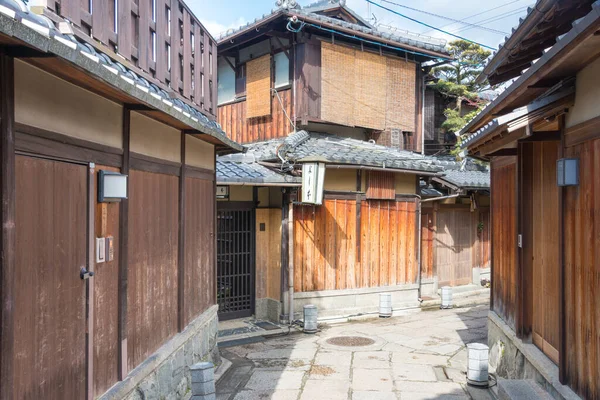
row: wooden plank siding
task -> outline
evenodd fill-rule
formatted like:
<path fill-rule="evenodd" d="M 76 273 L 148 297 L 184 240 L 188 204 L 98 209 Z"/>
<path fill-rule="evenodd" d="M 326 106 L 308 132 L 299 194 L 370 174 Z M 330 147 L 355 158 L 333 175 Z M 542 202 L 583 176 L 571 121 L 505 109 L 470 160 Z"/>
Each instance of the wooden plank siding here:
<path fill-rule="evenodd" d="M 184 272 L 185 280 L 184 291 L 185 301 L 184 318 L 186 325 L 211 306 L 215 304 L 216 298 L 215 285 L 212 283 L 216 281 L 214 264 L 215 250 L 214 243 L 215 233 L 215 218 L 213 186 L 213 180 L 186 177 L 185 204 L 185 263 Z"/>
<path fill-rule="evenodd" d="M 129 203 L 129 236 L 128 303 L 128 366 L 131 371 L 155 351 L 168 339 L 177 333 L 177 286 L 178 212 L 178 178 L 174 176 L 135 170 L 130 172 Z"/>
<path fill-rule="evenodd" d="M 326 199 L 322 206 L 297 205 L 294 209 L 294 250 L 295 291 L 303 292 L 389 286 L 407 283 L 416 283 L 418 273 L 417 246 L 416 203 L 411 201 L 388 201 L 370 200 L 361 202 L 360 237 L 357 239 L 357 200 L 337 199 Z M 360 245 L 360 257 L 358 250 Z"/>
<path fill-rule="evenodd" d="M 78 0 L 57 0 L 47 2 L 48 12 L 67 19 L 74 24 L 76 35 L 130 68 L 137 74 L 165 90 L 174 94 L 203 112 L 212 119 L 215 115 L 216 93 L 216 42 L 184 2 L 179 0 L 157 0 L 153 3 L 148 0 L 143 1 L 123 0 L 118 2 L 101 0 L 84 1 Z M 152 11 L 152 4 L 157 8 Z M 124 59 L 117 58 L 116 53 Z"/>
<path fill-rule="evenodd" d="M 96 203 L 95 217 L 96 215 L 95 231 L 96 237 L 103 237 L 112 236 L 113 240 L 114 257 L 112 261 L 107 259 L 105 263 L 96 263 L 94 269 L 95 274 L 94 281 L 94 392 L 95 396 L 99 396 L 108 390 L 118 379 L 118 311 L 119 263 L 120 256 L 118 243 L 120 243 L 119 231 L 120 203 Z M 120 172 L 118 168 L 112 168 L 104 166 L 97 166 L 97 170 Z M 93 186 L 97 191 L 97 185 Z"/>
<path fill-rule="evenodd" d="M 494 248 L 492 255 L 492 286 L 493 310 L 510 326 L 515 330 L 516 314 L 517 278 L 516 257 L 517 247 L 516 210 L 516 160 L 512 159 L 508 161 L 502 160 L 503 164 L 499 164 L 495 159 L 492 164 L 491 175 L 491 186 L 492 202 L 491 215 L 492 221 L 491 225 Z"/>
<path fill-rule="evenodd" d="M 392 172 L 372 171 L 367 171 L 367 188 L 366 195 L 367 199 L 391 200 L 395 199 L 396 192 L 395 185 L 396 174 Z"/>
<path fill-rule="evenodd" d="M 262 117 L 247 119 L 246 113 L 247 104 L 246 100 L 221 106 L 218 107 L 217 120 L 231 139 L 240 143 L 249 143 L 267 140 L 282 137 L 286 137 L 293 131 L 293 127 L 287 118 L 277 97 L 274 95 L 271 96 L 271 115 Z M 280 97 L 288 116 L 292 117 L 292 92 L 290 89 L 279 91 Z"/>
<path fill-rule="evenodd" d="M 566 354 L 566 376 L 571 387 L 582 397 L 588 399 L 600 399 L 600 383 L 598 379 L 600 372 L 600 306 L 597 300 L 600 293 L 600 186 L 597 179 L 600 174 L 600 139 L 586 141 L 567 148 L 565 157 L 580 159 L 580 182 L 578 186 L 565 188 L 565 226 L 564 238 L 565 260 L 565 280 Z"/>

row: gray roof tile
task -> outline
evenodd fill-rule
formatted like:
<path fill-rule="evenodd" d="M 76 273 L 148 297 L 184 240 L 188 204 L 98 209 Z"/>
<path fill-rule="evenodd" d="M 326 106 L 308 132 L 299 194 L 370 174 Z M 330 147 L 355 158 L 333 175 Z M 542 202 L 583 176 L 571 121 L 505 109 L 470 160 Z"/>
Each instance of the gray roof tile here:
<path fill-rule="evenodd" d="M 475 188 L 488 189 L 490 186 L 490 170 L 488 165 L 483 165 L 476 162 L 472 158 L 467 158 L 460 162 L 455 160 L 454 157 L 447 156 L 445 157 L 436 157 L 438 164 L 444 169 L 443 174 L 444 175 L 439 178 L 452 184 L 462 188 Z"/>
<path fill-rule="evenodd" d="M 217 169 L 216 174 L 218 183 L 226 183 L 267 184 L 277 183 L 284 184 L 300 184 L 300 178 L 292 176 L 288 174 L 277 172 L 257 163 L 238 161 L 227 161 L 219 160 L 217 163 Z"/>

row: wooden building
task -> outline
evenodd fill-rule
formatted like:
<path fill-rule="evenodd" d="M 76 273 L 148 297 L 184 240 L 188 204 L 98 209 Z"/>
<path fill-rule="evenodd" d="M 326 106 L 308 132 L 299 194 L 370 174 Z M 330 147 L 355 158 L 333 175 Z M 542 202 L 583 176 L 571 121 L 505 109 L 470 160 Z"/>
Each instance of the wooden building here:
<path fill-rule="evenodd" d="M 422 141 L 424 74 L 421 64 L 426 61 L 450 59 L 443 42 L 429 37 L 409 34 L 402 36 L 379 31 L 338 1 L 323 0 L 305 7 L 291 6 L 285 0 L 282 6 L 252 23 L 224 34 L 219 38 L 218 83 L 218 120 L 232 139 L 242 143 L 250 143 L 285 137 L 292 131 L 302 130 L 327 133 L 364 140 L 374 140 L 381 144 L 421 153 Z"/>
<path fill-rule="evenodd" d="M 489 339 L 498 374 L 512 378 L 532 378 L 541 384 L 556 398 L 576 398 L 573 392 L 586 399 L 600 399 L 600 303 L 596 296 L 600 273 L 598 254 L 600 231 L 598 176 L 600 153 L 600 110 L 598 106 L 600 62 L 600 9 L 597 2 L 587 1 L 568 2 L 539 0 L 535 8 L 522 22 L 486 66 L 484 73 L 493 84 L 516 78 L 501 95 L 462 130 L 467 136 L 464 146 L 471 156 L 491 160 L 492 222 L 492 300 L 489 327 Z"/>
<path fill-rule="evenodd" d="M 453 156 L 434 157 L 438 165 L 443 169 L 442 176 L 433 177 L 421 182 L 422 212 L 421 259 L 423 275 L 421 280 L 423 287 L 433 283 L 433 290 L 427 291 L 435 293 L 442 286 L 462 286 L 471 285 L 475 289 L 490 280 L 490 258 L 491 254 L 489 237 L 490 227 L 490 176 L 489 167 L 468 158 L 458 163 Z"/>
<path fill-rule="evenodd" d="M 247 145 L 247 153 L 222 156 L 218 159 L 217 184 L 230 191 L 219 204 L 219 239 L 224 243 L 218 252 L 217 275 L 221 280 L 219 288 L 223 293 L 218 303 L 223 302 L 222 318 L 254 315 L 258 318 L 278 321 L 281 315 L 289 315 L 290 302 L 298 319 L 304 304 L 318 305 L 320 319 L 344 318 L 357 314 L 372 314 L 377 312 L 379 293 L 387 292 L 392 294 L 395 312 L 419 307 L 420 279 L 421 275 L 419 258 L 420 200 L 418 184 L 421 177 L 439 177 L 441 169 L 434 160 L 420 155 L 359 140 L 321 133 L 300 131 L 287 137 Z M 300 164 L 310 158 L 325 162 L 324 199 L 322 205 L 305 204 L 295 190 L 299 184 Z M 285 183 L 282 179 L 255 175 L 254 171 L 240 172 L 257 165 L 270 171 L 283 171 L 288 177 Z M 228 222 L 233 225 L 234 232 L 229 233 Z M 426 290 L 434 290 L 432 280 Z M 240 282 L 240 269 L 246 281 Z M 242 249 L 232 254 L 229 248 Z M 255 251 L 254 257 L 247 254 Z"/>
<path fill-rule="evenodd" d="M 1 201 L 0 292 L 0 399 L 163 398 L 174 395 L 183 397 L 190 384 L 188 366 L 202 359 L 217 357 L 216 343 L 215 226 L 215 156 L 243 149 L 228 138 L 216 122 L 216 43 L 182 1 L 109 2 L 69 0 L 41 2 L 29 8 L 19 0 L 0 0 L 0 97 Z M 117 179 L 121 185 L 113 192 L 109 182 Z"/>

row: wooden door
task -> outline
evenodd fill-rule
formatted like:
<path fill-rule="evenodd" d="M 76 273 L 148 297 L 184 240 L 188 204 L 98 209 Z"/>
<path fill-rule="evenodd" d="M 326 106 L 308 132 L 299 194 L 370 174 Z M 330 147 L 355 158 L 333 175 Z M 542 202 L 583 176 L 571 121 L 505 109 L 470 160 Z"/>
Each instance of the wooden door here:
<path fill-rule="evenodd" d="M 473 222 L 474 217 L 469 208 L 440 208 L 437 214 L 436 225 L 436 234 L 435 243 L 436 247 L 435 258 L 435 264 L 437 268 L 438 277 L 440 286 L 454 286 L 465 285 L 471 283 L 472 277 L 472 269 L 473 265 L 471 255 L 473 242 L 476 234 Z"/>
<path fill-rule="evenodd" d="M 558 362 L 559 326 L 559 303 L 558 299 L 559 285 L 558 279 L 560 262 L 559 243 L 559 190 L 557 185 L 556 164 L 558 157 L 558 142 L 541 142 L 533 145 L 533 181 L 532 200 L 533 244 L 533 288 L 531 292 L 533 299 L 532 327 L 534 343 L 554 362 Z"/>
<path fill-rule="evenodd" d="M 86 266 L 87 254 L 87 170 L 85 166 L 24 156 L 16 156 L 16 251 L 15 286 L 14 389 L 15 399 L 85 399 L 86 353 L 85 281 L 80 278 L 80 269 Z"/>

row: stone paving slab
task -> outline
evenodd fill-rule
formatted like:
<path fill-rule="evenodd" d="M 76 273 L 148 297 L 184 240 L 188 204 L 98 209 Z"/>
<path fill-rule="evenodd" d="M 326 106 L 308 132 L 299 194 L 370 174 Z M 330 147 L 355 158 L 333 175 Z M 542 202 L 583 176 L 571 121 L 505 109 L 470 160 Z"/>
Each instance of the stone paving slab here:
<path fill-rule="evenodd" d="M 486 399 L 487 390 L 480 391 L 476 397 L 472 397 L 473 390 L 467 390 L 465 373 L 467 361 L 466 344 L 473 342 L 487 343 L 487 305 L 465 309 L 437 310 L 424 312 L 414 315 L 348 323 L 343 325 L 324 326 L 319 333 L 313 335 L 295 334 L 268 339 L 264 342 L 223 349 L 222 353 L 225 358 L 232 357 L 232 367 L 217 384 L 217 399 L 222 400 L 272 399 L 277 400 L 318 400 L 322 399 L 343 400 L 437 400 Z M 326 340 L 341 336 L 356 336 L 373 339 L 375 343 L 362 347 L 352 347 L 333 345 Z"/>

